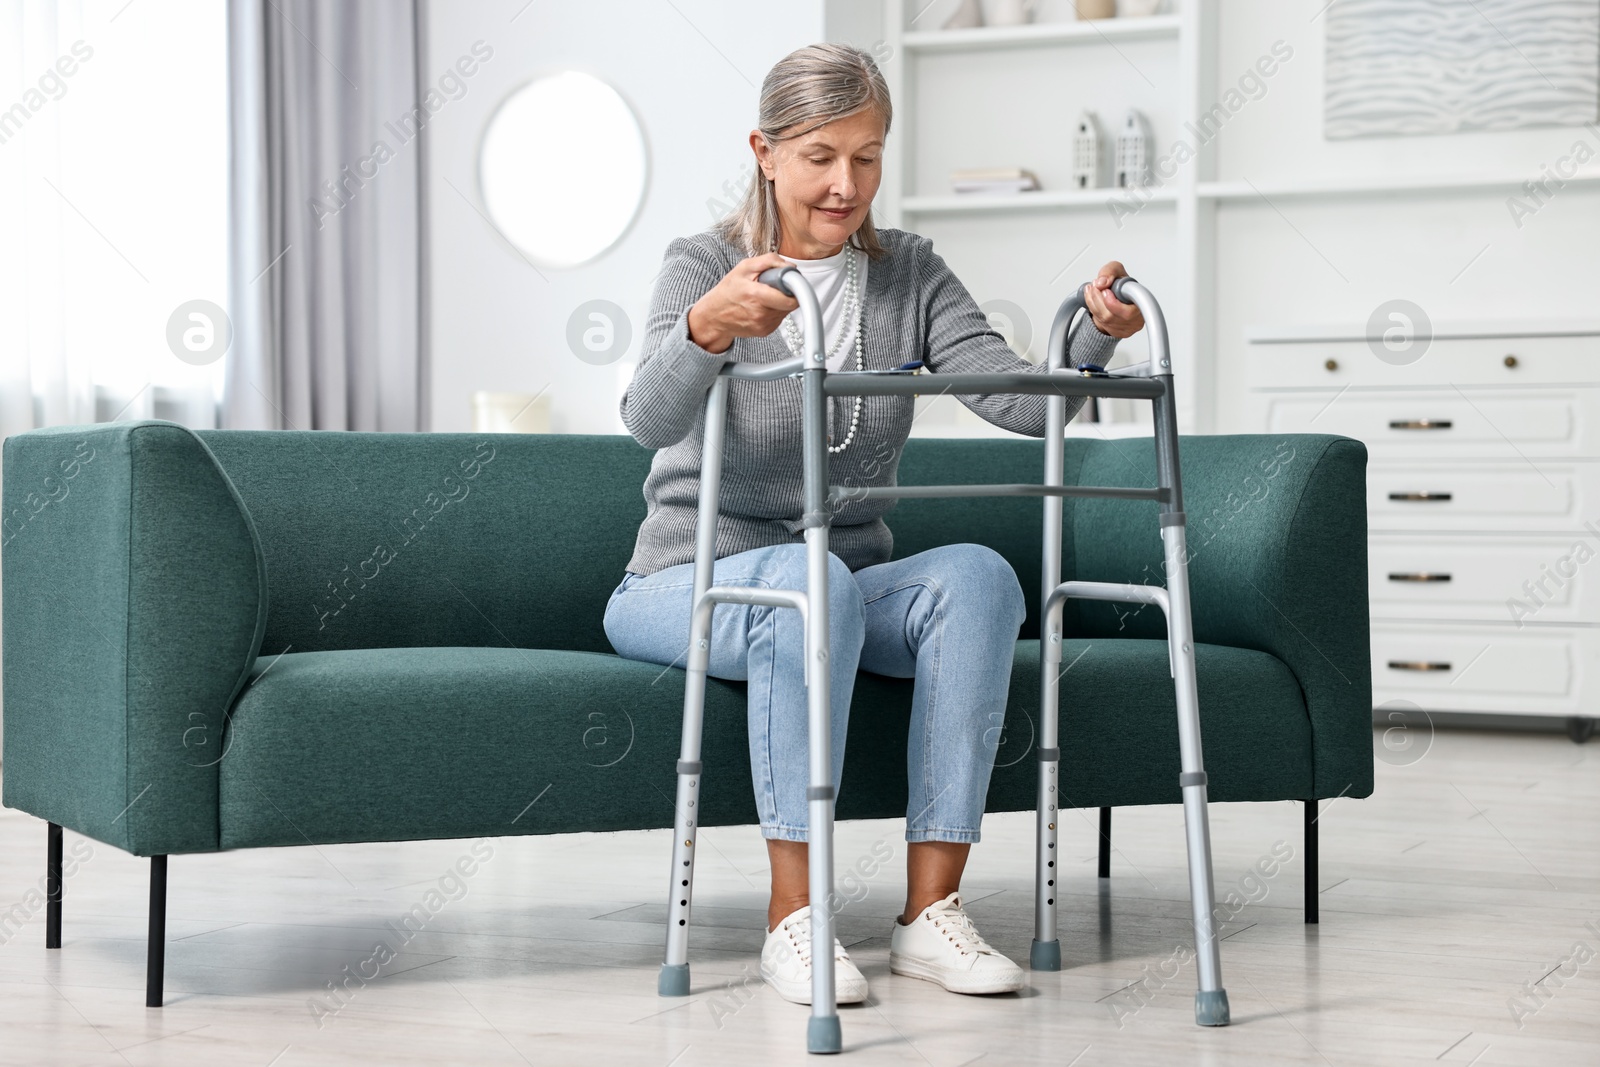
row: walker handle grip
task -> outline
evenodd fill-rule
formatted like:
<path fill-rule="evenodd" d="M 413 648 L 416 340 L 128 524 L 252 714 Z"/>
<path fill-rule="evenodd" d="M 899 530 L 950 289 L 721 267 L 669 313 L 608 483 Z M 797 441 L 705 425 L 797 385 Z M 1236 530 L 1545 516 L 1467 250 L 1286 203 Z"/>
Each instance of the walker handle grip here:
<path fill-rule="evenodd" d="M 795 296 L 786 280 L 786 275 L 792 272 L 798 274 L 798 268 L 791 266 L 769 268 L 761 272 L 757 280 L 776 289 L 788 295 Z"/>

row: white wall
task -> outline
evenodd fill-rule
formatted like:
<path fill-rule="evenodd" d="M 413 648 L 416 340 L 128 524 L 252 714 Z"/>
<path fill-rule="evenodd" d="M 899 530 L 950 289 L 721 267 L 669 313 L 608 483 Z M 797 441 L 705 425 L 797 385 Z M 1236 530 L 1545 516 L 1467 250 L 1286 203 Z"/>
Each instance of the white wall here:
<path fill-rule="evenodd" d="M 1221 0 L 1218 33 L 1217 79 L 1226 88 L 1279 39 L 1294 49 L 1294 54 L 1268 82 L 1269 91 L 1232 119 L 1218 140 L 1220 179 L 1249 177 L 1261 184 L 1282 177 L 1321 177 L 1398 174 L 1498 173 L 1525 169 L 1534 177 L 1541 161 L 1555 158 L 1547 153 L 1570 145 L 1578 128 L 1563 127 L 1427 136 L 1364 138 L 1330 141 L 1323 138 L 1322 107 L 1325 18 L 1311 19 L 1327 0 Z"/>
<path fill-rule="evenodd" d="M 567 320 L 578 304 L 607 298 L 624 308 L 634 328 L 628 360 L 637 358 L 652 278 L 672 237 L 705 230 L 713 219 L 706 201 L 725 198 L 723 183 L 740 179 L 751 155 L 745 139 L 755 120 L 758 87 L 769 66 L 796 47 L 823 39 L 823 0 L 754 5 L 745 0 L 673 0 L 672 4 L 616 0 L 552 3 L 511 0 L 466 4 L 434 1 L 427 5 L 427 70 L 441 73 L 480 38 L 495 51 L 469 81 L 466 95 L 442 108 L 430 125 L 429 191 L 432 307 L 431 430 L 460 432 L 470 428 L 470 394 L 477 390 L 535 393 L 548 386 L 554 432 L 623 433 L 616 409 L 617 381 L 627 365 L 594 366 L 577 359 L 566 343 Z M 651 165 L 644 205 L 629 232 L 597 261 L 573 269 L 536 271 L 481 217 L 476 168 L 478 137 L 507 93 L 541 73 L 562 69 L 585 70 L 611 83 L 635 110 L 643 128 Z M 560 157 L 558 148 L 551 165 L 583 167 L 586 160 Z"/>

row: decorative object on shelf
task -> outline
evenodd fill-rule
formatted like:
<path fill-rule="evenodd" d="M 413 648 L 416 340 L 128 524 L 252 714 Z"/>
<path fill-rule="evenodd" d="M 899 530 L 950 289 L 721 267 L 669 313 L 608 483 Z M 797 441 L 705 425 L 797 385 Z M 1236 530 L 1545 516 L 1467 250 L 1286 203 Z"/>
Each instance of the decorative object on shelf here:
<path fill-rule="evenodd" d="M 1161 7 L 1163 0 L 1116 0 L 1118 18 L 1146 17 L 1155 15 Z"/>
<path fill-rule="evenodd" d="M 1116 0 L 1074 0 L 1074 7 L 1078 20 L 1089 20 L 1111 18 L 1116 15 Z"/>
<path fill-rule="evenodd" d="M 1390 135 L 1411 135 L 1593 123 L 1600 105 L 1600 4 L 1552 0 L 1499 0 L 1486 13 L 1473 4 L 1444 4 L 1431 0 L 1366 0 L 1329 6 L 1325 23 L 1324 137 L 1329 140 Z"/>
<path fill-rule="evenodd" d="M 1123 188 L 1140 187 L 1150 183 L 1150 137 L 1147 123 L 1143 115 L 1135 109 L 1129 109 L 1117 138 L 1116 147 L 1114 185 Z"/>
<path fill-rule="evenodd" d="M 1025 24 L 1033 19 L 1037 5 L 1037 0 L 983 0 L 983 21 L 986 26 L 1009 26 Z"/>
<path fill-rule="evenodd" d="M 1102 141 L 1098 122 L 1093 112 L 1085 111 L 1080 114 L 1075 127 L 1072 157 L 1072 186 L 1078 189 L 1095 188 L 1101 185 Z"/>
<path fill-rule="evenodd" d="M 942 25 L 941 29 L 964 29 L 975 28 L 983 25 L 983 15 L 979 0 L 962 0 L 961 4 L 955 11 Z"/>
<path fill-rule="evenodd" d="M 1011 194 L 1040 189 L 1038 178 L 1032 172 L 1021 168 L 976 168 L 955 170 L 951 174 L 952 190 L 960 194 Z"/>

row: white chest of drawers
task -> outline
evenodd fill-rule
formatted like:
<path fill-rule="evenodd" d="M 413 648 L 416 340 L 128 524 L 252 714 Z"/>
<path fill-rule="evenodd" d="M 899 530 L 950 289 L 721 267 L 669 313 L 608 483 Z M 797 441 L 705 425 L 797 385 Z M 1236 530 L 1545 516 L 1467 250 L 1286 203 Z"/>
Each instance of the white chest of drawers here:
<path fill-rule="evenodd" d="M 1369 447 L 1368 496 L 1369 556 L 1375 704 L 1402 699 L 1429 711 L 1568 716 L 1576 734 L 1590 729 L 1600 697 L 1600 321 L 1464 323 L 1438 328 L 1422 356 L 1401 366 L 1378 358 L 1359 327 L 1258 328 L 1247 332 L 1246 419 L 1254 433 L 1337 433 L 1359 439 Z"/>

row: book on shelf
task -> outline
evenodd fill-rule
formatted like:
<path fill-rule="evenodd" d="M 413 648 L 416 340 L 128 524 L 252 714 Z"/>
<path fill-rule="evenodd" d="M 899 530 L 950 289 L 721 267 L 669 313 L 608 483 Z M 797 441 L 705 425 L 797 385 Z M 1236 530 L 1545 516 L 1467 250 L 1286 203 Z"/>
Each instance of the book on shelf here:
<path fill-rule="evenodd" d="M 1036 176 L 1030 171 L 1020 168 L 990 168 L 958 169 L 951 173 L 952 190 L 959 194 L 1011 194 L 1040 189 L 1040 185 Z"/>

